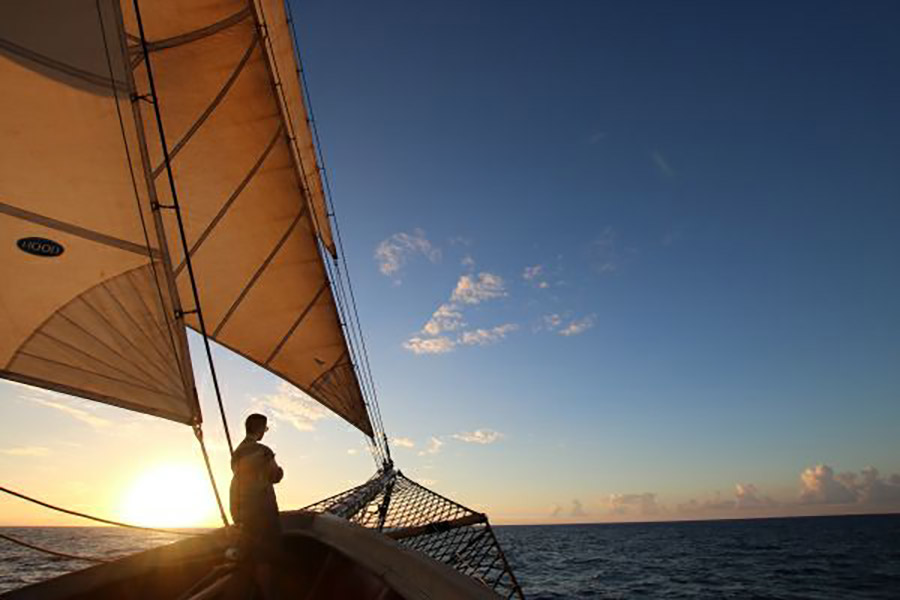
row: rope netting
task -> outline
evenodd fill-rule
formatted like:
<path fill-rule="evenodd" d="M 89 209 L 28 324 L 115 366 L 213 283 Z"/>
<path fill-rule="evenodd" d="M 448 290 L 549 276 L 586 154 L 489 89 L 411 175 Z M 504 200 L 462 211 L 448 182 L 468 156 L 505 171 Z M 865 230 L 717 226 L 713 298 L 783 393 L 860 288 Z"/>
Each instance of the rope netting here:
<path fill-rule="evenodd" d="M 306 507 L 310 511 L 332 513 L 364 527 L 378 530 L 402 545 L 420 552 L 482 583 L 504 598 L 524 598 L 523 593 L 485 515 L 471 510 L 412 481 L 399 472 L 390 471 L 378 474 L 366 483 Z"/>

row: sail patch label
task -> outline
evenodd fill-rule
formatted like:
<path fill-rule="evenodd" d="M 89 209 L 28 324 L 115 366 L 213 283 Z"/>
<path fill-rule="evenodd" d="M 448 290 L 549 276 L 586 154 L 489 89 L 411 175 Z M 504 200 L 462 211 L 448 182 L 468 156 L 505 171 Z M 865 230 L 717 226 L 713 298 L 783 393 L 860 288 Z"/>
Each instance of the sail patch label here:
<path fill-rule="evenodd" d="M 64 252 L 64 248 L 61 244 L 49 239 L 37 237 L 28 237 L 17 240 L 17 245 L 19 249 L 31 255 L 49 257 L 55 257 L 59 256 Z"/>

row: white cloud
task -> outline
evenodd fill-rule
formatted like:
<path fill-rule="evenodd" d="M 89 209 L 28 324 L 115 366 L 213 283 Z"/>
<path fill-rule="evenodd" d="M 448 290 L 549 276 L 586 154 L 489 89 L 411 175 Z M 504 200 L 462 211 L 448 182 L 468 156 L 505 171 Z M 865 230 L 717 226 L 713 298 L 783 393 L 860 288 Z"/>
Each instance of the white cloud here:
<path fill-rule="evenodd" d="M 596 315 L 592 314 L 572 321 L 565 327 L 558 331 L 559 335 L 568 336 L 578 335 L 586 331 L 594 326 L 596 318 Z"/>
<path fill-rule="evenodd" d="M 408 448 L 412 448 L 416 445 L 412 439 L 405 437 L 395 437 L 391 439 L 391 443 L 396 447 Z"/>
<path fill-rule="evenodd" d="M 482 272 L 476 277 L 465 275 L 460 277 L 449 301 L 440 305 L 418 333 L 403 343 L 404 348 L 416 354 L 441 354 L 449 352 L 459 345 L 469 346 L 490 344 L 501 340 L 509 333 L 519 327 L 514 324 L 505 324 L 486 329 L 482 328 L 461 332 L 453 338 L 442 334 L 460 330 L 467 325 L 462 312 L 467 305 L 473 305 L 506 295 L 503 279 L 497 275 Z"/>
<path fill-rule="evenodd" d="M 445 443 L 438 438 L 432 436 L 429 441 L 427 447 L 418 453 L 421 456 L 438 454 L 440 452 L 441 448 Z"/>
<path fill-rule="evenodd" d="M 651 156 L 654 163 L 661 174 L 667 177 L 675 176 L 676 172 L 672 167 L 666 158 L 658 151 L 652 151 Z"/>
<path fill-rule="evenodd" d="M 426 237 L 424 231 L 417 228 L 411 233 L 400 232 L 394 234 L 380 243 L 375 250 L 375 258 L 378 263 L 380 272 L 387 276 L 395 276 L 406 263 L 409 258 L 416 254 L 421 254 L 432 262 L 437 262 L 441 256 L 440 250 L 434 247 Z"/>
<path fill-rule="evenodd" d="M 533 280 L 541 275 L 543 271 L 543 266 L 539 264 L 537 265 L 525 267 L 522 277 L 526 280 L 529 281 Z"/>
<path fill-rule="evenodd" d="M 442 354 L 452 351 L 456 345 L 456 342 L 448 337 L 440 336 L 441 337 L 429 338 L 412 337 L 402 344 L 404 348 L 416 354 Z"/>
<path fill-rule="evenodd" d="M 466 255 L 461 261 L 460 265 L 467 269 L 472 269 L 476 265 L 475 261 L 471 255 Z"/>
<path fill-rule="evenodd" d="M 518 325 L 509 323 L 488 329 L 478 329 L 462 332 L 457 342 L 464 345 L 486 345 L 495 343 L 505 338 L 507 334 L 518 329 Z"/>
<path fill-rule="evenodd" d="M 545 289 L 549 288 L 549 283 L 545 281 L 542 281 L 538 283 L 538 288 L 543 289 Z"/>
<path fill-rule="evenodd" d="M 359 453 L 358 449 L 352 448 L 346 450 L 347 454 L 353 456 L 358 454 Z"/>
<path fill-rule="evenodd" d="M 24 446 L 20 447 L 15 447 L 0 449 L 0 454 L 23 457 L 43 457 L 48 456 L 52 453 L 49 448 L 37 446 Z"/>
<path fill-rule="evenodd" d="M 451 297 L 451 302 L 460 302 L 466 304 L 478 304 L 485 301 L 505 296 L 506 293 L 503 280 L 499 275 L 483 272 L 478 274 L 477 278 L 467 275 L 461 276 Z"/>
<path fill-rule="evenodd" d="M 821 464 L 805 469 L 801 474 L 801 490 L 800 499 L 801 503 L 826 504 L 835 504 L 900 505 L 900 475 L 893 475 L 883 478 L 875 467 L 866 467 L 857 474 L 852 472 L 838 474 L 828 465 Z"/>
<path fill-rule="evenodd" d="M 454 439 L 468 443 L 473 443 L 486 445 L 494 443 L 500 440 L 504 437 L 504 434 L 494 430 L 488 429 L 479 429 L 471 432 L 462 432 L 452 435 Z"/>
<path fill-rule="evenodd" d="M 738 483 L 735 487 L 735 507 L 738 509 L 751 509 L 771 507 L 775 506 L 777 503 L 769 497 L 762 494 L 753 483 Z"/>
<path fill-rule="evenodd" d="M 279 386 L 277 393 L 253 399 L 254 409 L 270 415 L 275 419 L 291 424 L 299 431 L 314 431 L 316 422 L 325 419 L 332 418 L 333 414 L 302 391 L 283 381 Z"/>
<path fill-rule="evenodd" d="M 642 515 L 653 515 L 660 512 L 660 507 L 657 503 L 657 499 L 656 494 L 647 492 L 638 494 L 633 493 L 627 494 L 611 494 L 608 499 L 608 505 L 611 513 L 619 515 L 624 515 L 636 513 Z"/>
<path fill-rule="evenodd" d="M 465 325 L 462 314 L 453 303 L 444 303 L 433 314 L 431 318 L 422 328 L 422 332 L 432 336 L 436 336 L 442 332 L 447 331 L 453 331 Z"/>

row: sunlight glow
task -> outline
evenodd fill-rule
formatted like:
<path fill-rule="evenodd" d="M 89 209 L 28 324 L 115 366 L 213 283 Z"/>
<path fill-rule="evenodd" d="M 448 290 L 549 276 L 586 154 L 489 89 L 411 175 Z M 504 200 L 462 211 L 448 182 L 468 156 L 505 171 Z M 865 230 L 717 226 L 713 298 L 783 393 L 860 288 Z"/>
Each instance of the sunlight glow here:
<path fill-rule="evenodd" d="M 139 475 L 123 498 L 121 506 L 121 518 L 131 524 L 156 527 L 195 527 L 208 525 L 215 518 L 216 510 L 213 494 L 205 472 L 200 467 L 184 464 L 168 463 L 155 466 Z"/>

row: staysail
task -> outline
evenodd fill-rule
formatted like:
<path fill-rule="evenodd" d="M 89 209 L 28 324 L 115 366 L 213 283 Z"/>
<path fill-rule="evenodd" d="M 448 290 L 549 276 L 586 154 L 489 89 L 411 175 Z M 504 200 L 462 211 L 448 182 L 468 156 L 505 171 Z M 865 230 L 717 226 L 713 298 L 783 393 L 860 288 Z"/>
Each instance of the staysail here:
<path fill-rule="evenodd" d="M 0 127 L 7 141 L 0 152 L 0 212 L 5 232 L 15 230 L 4 246 L 0 276 L 25 284 L 0 292 L 0 320 L 19 335 L 0 341 L 1 375 L 125 406 L 134 393 L 86 390 L 81 371 L 66 383 L 53 380 L 60 371 L 47 367 L 39 375 L 30 361 L 48 359 L 33 343 L 43 323 L 74 320 L 63 314 L 89 294 L 92 307 L 98 304 L 96 289 L 127 273 L 128 281 L 162 273 L 142 288 L 155 294 L 158 310 L 129 315 L 138 325 L 129 342 L 149 330 L 172 334 L 169 355 L 187 363 L 183 330 L 172 314 L 196 330 L 198 323 L 155 113 L 142 37 L 146 42 L 189 252 L 208 333 L 215 341 L 288 380 L 371 437 L 372 429 L 319 246 L 335 253 L 294 57 L 282 0 L 198 2 L 186 0 L 157 0 L 141 3 L 142 36 L 133 3 L 86 0 L 65 3 L 73 18 L 52 20 L 67 25 L 48 35 L 40 12 L 59 11 L 58 3 L 43 1 L 2 4 L 0 18 L 0 75 L 16 92 L 0 99 Z M 14 246 L 26 237 L 48 239 L 66 248 L 56 257 L 34 256 Z M 184 407 L 195 405 L 190 369 L 181 367 Z M 150 370 L 125 344 L 106 340 L 119 357 Z M 80 327 L 98 337 L 107 324 L 94 318 Z M 155 218 L 168 235 L 164 246 L 156 235 Z M 74 284 L 71 272 L 95 266 Z M 119 364 L 118 380 L 134 372 Z M 150 296 L 134 293 L 148 307 Z"/>

